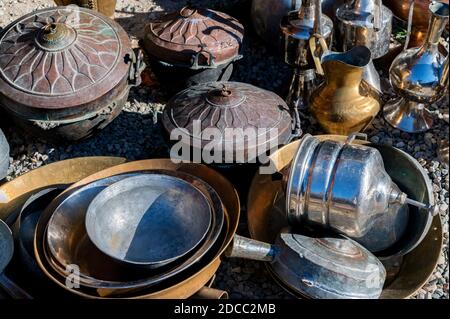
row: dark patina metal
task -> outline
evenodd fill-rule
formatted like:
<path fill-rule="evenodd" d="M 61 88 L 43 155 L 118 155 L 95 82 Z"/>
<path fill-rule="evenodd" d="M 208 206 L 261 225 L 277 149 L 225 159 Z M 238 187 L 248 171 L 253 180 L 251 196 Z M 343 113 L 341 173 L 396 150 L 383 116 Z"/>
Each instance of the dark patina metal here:
<path fill-rule="evenodd" d="M 29 128 L 40 137 L 56 139 L 76 140 L 90 135 L 94 130 L 103 128 L 119 114 L 131 85 L 137 84 L 138 73 L 142 68 L 142 54 L 136 55 L 133 51 L 127 34 L 117 23 L 98 13 L 87 9 L 75 7 L 59 7 L 36 11 L 13 22 L 0 33 L 0 104 L 21 127 Z"/>
<path fill-rule="evenodd" d="M 161 81 L 167 81 L 172 89 L 182 89 L 200 83 L 219 80 L 224 81 L 228 80 L 232 72 L 232 63 L 242 57 L 239 53 L 242 45 L 244 30 L 243 26 L 234 18 L 224 13 L 207 9 L 185 7 L 180 10 L 166 15 L 148 24 L 146 28 L 143 44 L 152 61 L 152 67 Z"/>
<path fill-rule="evenodd" d="M 163 125 L 169 136 L 173 130 L 178 129 L 181 134 L 178 138 L 183 142 L 187 142 L 194 152 L 201 152 L 206 145 L 211 146 L 212 144 L 222 151 L 219 164 L 249 163 L 255 160 L 257 156 L 270 150 L 271 139 L 277 139 L 276 146 L 286 144 L 292 136 L 292 119 L 286 103 L 277 95 L 266 90 L 248 84 L 236 82 L 216 82 L 197 85 L 178 94 L 169 101 L 163 114 Z M 221 137 L 197 136 L 206 129 L 217 129 Z M 226 136 L 227 130 L 233 130 L 236 134 L 231 138 Z M 199 123 L 201 132 L 195 132 L 195 120 Z M 254 136 L 250 136 L 249 131 L 253 131 Z"/>

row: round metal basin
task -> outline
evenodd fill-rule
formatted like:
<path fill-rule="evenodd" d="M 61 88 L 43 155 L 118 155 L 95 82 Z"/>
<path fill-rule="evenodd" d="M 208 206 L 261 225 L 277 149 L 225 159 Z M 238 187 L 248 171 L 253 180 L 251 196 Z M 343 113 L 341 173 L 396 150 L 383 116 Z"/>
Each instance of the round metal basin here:
<path fill-rule="evenodd" d="M 98 194 L 90 204 L 86 216 L 86 228 L 88 236 L 98 249 L 110 257 L 127 264 L 152 268 L 160 267 L 180 258 L 193 250 L 205 237 L 211 224 L 211 208 L 205 196 L 197 189 L 183 180 L 175 177 L 159 174 L 144 174 L 123 179 L 111 185 Z"/>

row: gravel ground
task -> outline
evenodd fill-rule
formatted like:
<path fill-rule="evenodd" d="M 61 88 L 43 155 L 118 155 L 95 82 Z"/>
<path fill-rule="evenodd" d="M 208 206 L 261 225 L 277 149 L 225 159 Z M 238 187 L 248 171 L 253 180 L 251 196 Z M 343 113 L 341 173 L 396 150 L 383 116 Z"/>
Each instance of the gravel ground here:
<path fill-rule="evenodd" d="M 168 152 L 160 133 L 158 117 L 168 98 L 163 88 L 156 84 L 151 87 L 141 87 L 133 89 L 123 112 L 111 125 L 91 139 L 72 145 L 54 145 L 35 141 L 29 136 L 20 135 L 11 127 L 3 127 L 11 145 L 11 165 L 8 180 L 40 166 L 55 161 L 81 156 L 104 155 L 124 156 L 131 160 L 161 157 L 166 157 Z M 441 119 L 436 120 L 434 128 L 425 134 L 410 135 L 391 128 L 379 117 L 374 121 L 373 128 L 368 131 L 371 142 L 390 144 L 414 156 L 428 172 L 433 184 L 434 194 L 439 206 L 444 229 L 444 245 L 437 269 L 429 281 L 419 292 L 416 297 L 421 299 L 442 298 L 449 299 L 448 238 L 448 230 L 449 180 L 448 169 L 440 164 L 436 155 L 437 146 L 441 139 L 448 138 L 449 126 Z M 283 63 L 281 58 L 266 48 L 254 34 L 250 25 L 243 20 L 247 30 L 243 54 L 245 58 L 238 64 L 232 80 L 247 82 L 283 94 L 289 70 Z M 223 262 L 215 282 L 216 287 L 227 290 L 232 298 L 292 298 L 270 279 L 269 275 L 261 263 L 241 260 L 228 260 Z M 116 18 L 136 40 L 141 34 L 146 20 L 159 14 L 182 6 L 187 1 L 153 0 L 142 1 L 130 0 L 118 0 Z M 53 0 L 0 0 L 0 26 L 5 26 L 10 22 L 32 10 L 52 6 Z M 198 1 L 194 3 L 207 4 L 211 7 L 227 10 L 233 4 L 242 0 L 228 1 L 212 0 Z M 321 131 L 310 117 L 304 114 L 302 119 L 305 131 L 317 134 Z M 434 106 L 436 117 L 443 118 L 442 112 L 448 112 L 448 99 Z M 237 18 L 245 19 L 245 9 L 233 12 Z M 239 228 L 239 233 L 246 236 L 246 226 L 243 222 Z M 385 78 L 386 91 L 391 94 Z"/>

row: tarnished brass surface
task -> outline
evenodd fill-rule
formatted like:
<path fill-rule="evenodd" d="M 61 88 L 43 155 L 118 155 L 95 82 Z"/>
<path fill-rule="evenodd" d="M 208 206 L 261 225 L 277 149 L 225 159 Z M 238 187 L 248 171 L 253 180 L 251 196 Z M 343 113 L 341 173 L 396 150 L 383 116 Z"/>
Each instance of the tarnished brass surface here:
<path fill-rule="evenodd" d="M 55 3 L 59 6 L 65 6 L 73 4 L 93 10 L 97 11 L 111 18 L 114 18 L 115 9 L 117 0 L 55 0 Z"/>
<path fill-rule="evenodd" d="M 188 273 L 177 283 L 159 291 L 143 292 L 139 295 L 126 296 L 129 298 L 141 299 L 160 298 L 187 298 L 194 294 L 202 288 L 214 274 L 217 270 L 220 264 L 220 257 L 223 251 L 228 245 L 232 239 L 236 230 L 238 223 L 240 211 L 240 206 L 238 196 L 232 185 L 223 177 L 215 171 L 203 165 L 197 164 L 176 164 L 167 159 L 154 159 L 127 163 L 110 168 L 94 174 L 71 186 L 66 192 L 73 190 L 96 180 L 106 177 L 119 174 L 144 170 L 161 169 L 186 172 L 200 178 L 214 188 L 222 199 L 225 209 L 226 217 L 228 221 L 225 236 L 215 255 L 210 257 L 210 259 L 202 261 L 195 273 Z M 63 288 L 76 295 L 87 298 L 100 298 L 98 294 L 90 290 L 77 289 L 71 290 L 66 287 L 64 278 L 58 277 L 52 272 L 43 255 L 42 246 L 36 239 L 43 237 L 45 229 L 45 223 L 42 217 L 39 223 L 44 222 L 37 229 L 35 236 L 35 254 L 38 264 L 46 275 L 54 282 Z M 59 196 L 64 196 L 64 193 Z"/>
<path fill-rule="evenodd" d="M 253 180 L 248 199 L 248 224 L 251 237 L 264 242 L 274 243 L 276 236 L 282 228 L 287 226 L 284 207 L 285 197 L 282 184 L 282 180 L 274 178 L 276 175 L 265 175 L 257 174 Z M 402 265 L 397 275 L 383 290 L 381 298 L 392 299 L 408 298 L 416 293 L 428 280 L 436 266 L 442 248 L 442 226 L 439 216 L 435 216 L 430 229 L 428 233 L 419 245 L 411 252 L 404 256 Z M 300 142 L 296 141 L 285 146 L 271 156 L 271 161 L 278 173 L 282 172 L 291 162 Z M 344 143 L 346 136 L 321 135 L 317 136 L 322 140 L 330 138 Z M 288 291 L 296 295 L 291 287 L 288 287 L 277 278 L 278 282 Z M 354 141 L 362 144 L 369 143 L 364 141 Z"/>
<path fill-rule="evenodd" d="M 312 113 L 322 127 L 327 133 L 347 135 L 364 130 L 369 125 L 380 110 L 380 106 L 378 94 L 363 79 L 364 67 L 370 63 L 370 50 L 366 47 L 358 46 L 345 53 L 331 53 L 327 54 L 322 57 L 322 63 L 325 74 L 326 80 L 311 96 L 310 107 Z"/>
<path fill-rule="evenodd" d="M 12 224 L 16 218 L 18 213 L 18 209 L 28 198 L 31 194 L 41 189 L 54 185 L 67 184 L 71 184 L 78 181 L 83 178 L 108 167 L 124 163 L 126 159 L 118 157 L 82 157 L 62 161 L 49 164 L 31 171 L 20 176 L 7 183 L 0 186 L 0 219 L 7 221 L 7 223 Z"/>

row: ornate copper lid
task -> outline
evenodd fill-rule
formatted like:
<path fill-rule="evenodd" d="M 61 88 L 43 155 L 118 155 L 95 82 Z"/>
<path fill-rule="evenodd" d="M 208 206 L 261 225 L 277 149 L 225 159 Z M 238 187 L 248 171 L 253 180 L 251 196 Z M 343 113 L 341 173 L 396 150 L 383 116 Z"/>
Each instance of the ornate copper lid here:
<path fill-rule="evenodd" d="M 144 43 L 147 52 L 159 60 L 167 63 L 195 68 L 214 67 L 219 64 L 225 63 L 231 60 L 238 58 L 243 39 L 244 28 L 236 19 L 224 13 L 207 9 L 200 9 L 188 7 L 184 7 L 180 11 L 168 14 L 155 21 L 148 24 L 146 28 Z"/>
<path fill-rule="evenodd" d="M 43 109 L 61 109 L 85 104 L 93 101 L 105 95 L 117 86 L 128 74 L 132 51 L 130 42 L 127 34 L 117 23 L 99 13 L 87 9 L 70 6 L 45 9 L 33 12 L 13 22 L 0 33 L 0 99 L 2 94 L 12 101 L 28 107 Z"/>
<path fill-rule="evenodd" d="M 223 156 L 231 154 L 235 155 L 242 150 L 246 156 L 244 160 L 247 162 L 254 159 L 251 155 L 258 155 L 266 152 L 274 146 L 277 147 L 286 143 L 290 139 L 292 131 L 292 119 L 287 105 L 279 96 L 272 92 L 245 83 L 233 82 L 211 82 L 192 87 L 179 93 L 168 102 L 163 114 L 163 124 L 168 134 L 174 134 L 185 144 L 189 143 L 195 149 L 202 149 L 206 146 L 211 147 L 219 146 L 223 152 Z M 250 154 L 248 150 L 257 151 Z"/>

